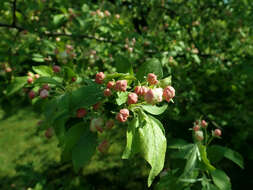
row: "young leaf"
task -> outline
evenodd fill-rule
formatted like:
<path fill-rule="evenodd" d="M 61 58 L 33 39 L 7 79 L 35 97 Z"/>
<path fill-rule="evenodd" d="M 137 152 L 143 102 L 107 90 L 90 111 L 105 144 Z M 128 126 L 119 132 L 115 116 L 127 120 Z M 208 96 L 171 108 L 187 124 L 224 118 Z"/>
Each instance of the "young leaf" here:
<path fill-rule="evenodd" d="M 151 184 L 154 179 L 160 172 L 163 169 L 166 150 L 166 136 L 165 138 L 162 128 L 161 130 L 162 124 L 157 122 L 159 120 L 155 120 L 151 117 L 142 112 L 142 116 L 147 121 L 143 123 L 143 126 L 139 127 L 138 130 L 140 142 L 140 150 L 141 154 L 144 158 L 151 166 L 151 170 L 149 174 L 148 181 L 149 188 Z"/>
<path fill-rule="evenodd" d="M 80 138 L 77 143 L 73 148 L 72 153 L 72 159 L 75 172 L 76 171 L 77 171 L 82 167 L 89 162 L 96 149 L 97 143 L 96 139 L 97 141 L 96 135 L 89 130 L 86 130 L 85 133 L 80 136 Z"/>
<path fill-rule="evenodd" d="M 41 76 L 49 77 L 53 75 L 52 67 L 51 69 L 49 66 L 43 65 L 39 65 L 41 66 L 33 66 L 32 68 L 34 71 L 35 72 Z"/>
<path fill-rule="evenodd" d="M 25 86 L 26 83 L 27 85 L 27 77 L 15 77 L 15 78 L 11 83 L 11 84 L 7 86 L 6 93 L 7 96 L 9 96 L 13 94 L 18 91 Z"/>
<path fill-rule="evenodd" d="M 90 85 L 82 87 L 72 92 L 72 94 L 70 98 L 70 105 L 72 110 L 75 110 L 79 108 L 84 107 L 86 108 L 90 106 L 95 104 L 104 97 L 103 92 L 99 85 L 95 84 L 94 85 Z"/>
<path fill-rule="evenodd" d="M 118 97 L 116 98 L 116 102 L 118 105 L 122 105 L 123 104 L 127 101 L 128 97 L 128 92 L 117 92 Z"/>
<path fill-rule="evenodd" d="M 224 147 L 217 145 L 213 145 L 208 148 L 208 151 L 211 157 L 212 154 L 214 158 L 213 159 L 217 162 L 221 160 L 223 156 L 228 159 L 232 161 L 237 164 L 237 165 L 243 169 L 244 167 L 243 158 L 238 152 L 234 151 L 233 150 L 226 147 Z"/>
<path fill-rule="evenodd" d="M 216 169 L 217 170 L 214 170 L 210 172 L 214 183 L 220 190 L 231 190 L 231 185 L 229 177 L 228 177 L 224 171 Z"/>
<path fill-rule="evenodd" d="M 36 62 L 44 62 L 44 59 L 42 55 L 38 54 L 33 54 L 32 56 L 32 60 Z"/>
<path fill-rule="evenodd" d="M 199 152 L 198 146 L 195 144 L 189 152 L 188 157 L 188 161 L 187 159 L 186 165 L 184 171 L 182 175 L 182 177 L 189 174 L 195 167 L 197 162 L 197 159 Z"/>
<path fill-rule="evenodd" d="M 42 83 L 52 84 L 57 86 L 63 89 L 64 89 L 63 85 L 54 79 L 49 77 L 41 77 L 37 79 L 36 78 L 35 84 Z"/>
<path fill-rule="evenodd" d="M 215 170 L 215 167 L 211 165 L 211 164 L 207 157 L 206 146 L 202 145 L 199 145 L 200 154 L 202 159 L 202 160 L 206 166 L 209 171 Z"/>
<path fill-rule="evenodd" d="M 137 128 L 139 125 L 139 120 L 137 116 L 136 115 L 129 125 L 127 131 L 127 143 L 124 151 L 122 157 L 122 159 L 127 159 L 131 156 L 138 152 L 139 149 L 137 148 L 139 147 L 138 142 L 139 140 Z"/>
<path fill-rule="evenodd" d="M 165 104 L 159 107 L 154 105 L 142 105 L 141 107 L 147 112 L 154 115 L 159 115 L 161 114 L 167 109 L 168 105 L 169 104 Z"/>

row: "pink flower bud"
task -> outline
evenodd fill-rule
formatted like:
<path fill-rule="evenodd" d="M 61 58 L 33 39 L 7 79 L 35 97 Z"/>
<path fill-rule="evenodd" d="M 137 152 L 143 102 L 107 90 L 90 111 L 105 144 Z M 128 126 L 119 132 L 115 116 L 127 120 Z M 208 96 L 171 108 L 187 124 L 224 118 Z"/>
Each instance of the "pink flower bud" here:
<path fill-rule="evenodd" d="M 34 75 L 35 79 L 37 79 L 41 76 L 38 74 L 36 74 Z"/>
<path fill-rule="evenodd" d="M 201 122 L 201 126 L 204 128 L 206 128 L 208 124 L 205 120 L 202 120 Z"/>
<path fill-rule="evenodd" d="M 43 99 L 47 98 L 49 94 L 49 93 L 46 89 L 42 89 L 41 91 L 40 89 L 40 97 Z"/>
<path fill-rule="evenodd" d="M 96 112 L 100 107 L 101 103 L 99 102 L 93 105 L 93 108 Z"/>
<path fill-rule="evenodd" d="M 33 82 L 33 78 L 29 77 L 27 80 L 28 85 L 29 84 L 32 84 Z"/>
<path fill-rule="evenodd" d="M 116 19 L 119 19 L 120 17 L 119 13 L 118 15 L 117 13 L 115 16 Z"/>
<path fill-rule="evenodd" d="M 53 70 L 55 73 L 59 73 L 61 71 L 61 67 L 57 65 L 55 65 L 53 66 Z"/>
<path fill-rule="evenodd" d="M 128 105 L 132 104 L 136 104 L 138 101 L 138 95 L 135 93 L 130 93 L 128 96 Z"/>
<path fill-rule="evenodd" d="M 127 80 L 120 80 L 116 82 L 115 89 L 117 91 L 126 91 L 127 87 Z"/>
<path fill-rule="evenodd" d="M 148 76 L 147 80 L 150 85 L 154 85 L 158 83 L 157 76 L 155 74 L 151 73 L 149 73 Z"/>
<path fill-rule="evenodd" d="M 105 10 L 104 13 L 106 16 L 110 16 L 111 15 L 109 11 L 107 10 Z"/>
<path fill-rule="evenodd" d="M 112 95 L 112 93 L 110 89 L 108 88 L 104 90 L 104 96 L 107 96 L 108 97 Z"/>
<path fill-rule="evenodd" d="M 113 81 L 109 81 L 107 84 L 107 88 L 111 89 L 115 86 L 115 82 Z"/>
<path fill-rule="evenodd" d="M 45 84 L 41 87 L 44 89 L 48 90 L 49 92 L 50 88 L 48 84 Z"/>
<path fill-rule="evenodd" d="M 133 48 L 131 47 L 130 47 L 126 50 L 128 50 L 128 52 L 132 53 L 133 52 Z"/>
<path fill-rule="evenodd" d="M 36 93 L 35 92 L 31 90 L 28 94 L 29 98 L 32 99 L 36 96 Z"/>
<path fill-rule="evenodd" d="M 100 118 L 93 118 L 90 123 L 90 129 L 93 133 L 94 132 L 98 131 L 102 133 L 103 131 L 102 126 L 103 128 L 104 122 L 104 120 L 103 119 L 99 117 Z"/>
<path fill-rule="evenodd" d="M 128 109 L 121 109 L 119 113 L 116 115 L 116 119 L 121 122 L 126 122 L 128 118 L 129 114 L 129 113 Z"/>
<path fill-rule="evenodd" d="M 12 72 L 12 68 L 8 67 L 6 67 L 5 70 L 6 73 L 8 73 Z"/>
<path fill-rule="evenodd" d="M 163 89 L 161 88 L 158 88 L 154 89 L 149 89 L 145 95 L 145 97 L 144 98 L 147 103 L 154 104 L 162 101 Z"/>
<path fill-rule="evenodd" d="M 111 129 L 114 125 L 114 120 L 111 119 L 106 122 L 106 127 L 107 129 Z"/>
<path fill-rule="evenodd" d="M 83 108 L 81 108 L 77 110 L 76 113 L 76 117 L 79 118 L 83 118 L 87 113 L 87 111 Z"/>
<path fill-rule="evenodd" d="M 194 131 L 199 131 L 200 127 L 199 125 L 195 125 L 193 128 Z"/>
<path fill-rule="evenodd" d="M 213 133 L 215 135 L 213 136 L 219 137 L 223 134 L 222 133 L 220 129 L 215 129 Z"/>
<path fill-rule="evenodd" d="M 108 151 L 109 145 L 108 141 L 106 140 L 102 141 L 98 146 L 98 151 L 102 153 L 106 153 Z"/>
<path fill-rule="evenodd" d="M 137 95 L 141 95 L 141 86 L 136 86 L 135 88 L 135 92 Z"/>
<path fill-rule="evenodd" d="M 105 77 L 105 74 L 102 72 L 100 72 L 96 74 L 96 77 L 95 82 L 99 84 L 102 84 Z"/>
<path fill-rule="evenodd" d="M 163 97 L 167 102 L 171 102 L 170 101 L 175 95 L 175 90 L 172 86 L 168 86 L 164 88 L 163 93 Z"/>
<path fill-rule="evenodd" d="M 197 140 L 202 141 L 204 139 L 203 132 L 201 131 L 195 131 L 195 136 Z"/>
<path fill-rule="evenodd" d="M 53 136 L 53 129 L 52 128 L 48 128 L 45 132 L 45 137 L 49 139 Z"/>
<path fill-rule="evenodd" d="M 73 82 L 77 81 L 76 80 L 76 77 L 72 77 L 71 80 Z"/>
<path fill-rule="evenodd" d="M 32 77 L 33 77 L 33 73 L 29 72 L 28 71 L 27 76 Z"/>

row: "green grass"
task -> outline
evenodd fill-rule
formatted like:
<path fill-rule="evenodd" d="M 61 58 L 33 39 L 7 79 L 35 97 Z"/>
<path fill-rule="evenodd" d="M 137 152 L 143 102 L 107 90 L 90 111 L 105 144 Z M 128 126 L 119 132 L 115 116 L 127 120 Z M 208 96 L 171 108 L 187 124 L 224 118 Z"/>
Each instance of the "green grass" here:
<path fill-rule="evenodd" d="M 119 130 L 116 127 L 111 138 L 112 143 L 107 154 L 101 154 L 97 152 L 93 157 L 90 163 L 79 174 L 74 174 L 71 164 L 62 164 L 60 161 L 61 150 L 56 146 L 58 142 L 55 136 L 46 140 L 43 130 L 38 130 L 37 122 L 41 119 L 29 107 L 18 111 L 15 115 L 1 120 L 1 110 L 0 113 L 0 189 L 25 190 L 29 188 L 32 190 L 66 190 L 82 189 L 89 190 L 93 189 L 108 190 L 106 189 L 115 190 L 121 188 L 122 184 L 127 189 L 145 189 L 147 172 L 145 164 L 143 164 L 143 160 L 138 158 L 134 160 L 122 160 L 121 155 L 126 142 L 122 140 L 126 130 Z M 138 180 L 136 181 L 137 176 Z"/>
<path fill-rule="evenodd" d="M 37 134 L 37 123 L 39 120 L 39 116 L 34 114 L 32 110 L 28 108 L 19 111 L 14 115 L 6 119 L 0 119 L 0 164 L 1 168 L 0 177 L 13 178 L 19 175 L 20 166 L 24 166 L 29 167 L 35 172 L 40 172 L 44 170 L 46 165 L 53 162 L 59 162 L 60 158 L 60 151 L 57 145 L 57 140 L 53 138 L 49 140 L 45 138 L 42 131 Z M 22 181 L 18 181 L 18 183 L 22 183 Z"/>

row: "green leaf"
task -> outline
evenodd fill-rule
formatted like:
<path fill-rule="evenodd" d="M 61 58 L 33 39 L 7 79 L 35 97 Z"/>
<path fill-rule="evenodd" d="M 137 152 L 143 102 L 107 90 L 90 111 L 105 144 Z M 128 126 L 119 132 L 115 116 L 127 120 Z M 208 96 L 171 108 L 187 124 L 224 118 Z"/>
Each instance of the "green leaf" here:
<path fill-rule="evenodd" d="M 116 101 L 117 105 L 121 105 L 125 103 L 126 103 L 126 102 L 128 98 L 128 92 L 117 92 L 117 96 L 118 96 L 116 99 Z"/>
<path fill-rule="evenodd" d="M 58 15 L 54 15 L 53 19 L 53 23 L 56 25 L 57 25 L 64 21 L 65 16 L 63 15 L 65 14 L 56 14 Z"/>
<path fill-rule="evenodd" d="M 91 132 L 90 130 L 86 130 L 84 134 L 82 134 L 76 145 L 73 147 L 72 154 L 72 159 L 75 172 L 76 171 L 77 171 L 86 164 L 88 163 L 95 152 L 97 144 L 97 141 L 96 134 Z"/>
<path fill-rule="evenodd" d="M 49 77 L 41 77 L 35 80 L 35 84 L 42 83 L 52 84 L 57 86 L 63 89 L 64 89 L 63 85 L 54 79 Z"/>
<path fill-rule="evenodd" d="M 229 190 L 231 189 L 231 185 L 229 177 L 228 177 L 224 171 L 216 169 L 216 170 L 210 172 L 214 183 L 220 190 Z"/>
<path fill-rule="evenodd" d="M 207 157 L 206 146 L 202 145 L 199 145 L 200 154 L 202 159 L 202 160 L 206 166 L 209 171 L 215 170 L 215 167 L 211 165 L 211 164 Z"/>
<path fill-rule="evenodd" d="M 33 54 L 32 56 L 32 60 L 36 62 L 44 62 L 44 57 L 42 55 L 38 54 Z"/>
<path fill-rule="evenodd" d="M 232 161 L 236 164 L 243 169 L 244 167 L 243 157 L 237 152 L 231 149 L 217 145 L 213 145 L 208 148 L 208 151 L 210 156 L 212 155 L 214 161 L 218 162 L 219 161 L 224 157 Z"/>
<path fill-rule="evenodd" d="M 104 97 L 102 87 L 101 89 L 100 85 L 94 84 L 92 85 L 90 85 L 82 87 L 72 92 L 72 94 L 70 98 L 70 101 L 71 109 L 75 110 L 82 107 L 87 108 L 95 104 L 100 101 Z"/>
<path fill-rule="evenodd" d="M 163 169 L 166 150 L 166 136 L 165 138 L 162 128 L 162 124 L 157 122 L 159 120 L 155 120 L 151 117 L 143 112 L 142 111 L 142 116 L 145 120 L 147 122 L 143 122 L 143 126 L 139 126 L 138 130 L 140 142 L 140 152 L 146 161 L 150 164 L 151 168 L 148 179 L 148 186 L 150 187 L 151 184 L 154 179 L 161 171 Z"/>
<path fill-rule="evenodd" d="M 41 66 L 33 66 L 32 68 L 34 71 L 35 72 L 41 76 L 42 78 L 42 76 L 49 77 L 53 75 L 53 72 L 51 67 L 43 65 L 39 65 Z"/>
<path fill-rule="evenodd" d="M 155 105 L 142 105 L 141 107 L 147 112 L 154 115 L 159 115 L 161 114 L 167 109 L 168 105 L 169 104 L 165 104 L 161 106 L 160 107 Z"/>
<path fill-rule="evenodd" d="M 139 151 L 139 147 L 138 142 L 139 140 L 137 128 L 139 125 L 139 120 L 137 116 L 134 117 L 134 118 L 128 126 L 127 133 L 127 143 L 124 151 L 122 157 L 122 159 L 127 159 Z"/>
<path fill-rule="evenodd" d="M 171 85 L 172 81 L 171 83 L 172 78 L 171 80 L 172 77 L 170 76 L 168 77 L 167 77 L 161 80 L 160 81 L 159 83 L 162 88 L 166 88 L 164 87 Z"/>
<path fill-rule="evenodd" d="M 182 175 L 183 176 L 188 175 L 189 173 L 193 171 L 197 163 L 197 159 L 199 152 L 198 146 L 195 144 L 189 152 L 187 157 L 188 157 L 185 168 L 184 167 L 184 171 Z"/>
<path fill-rule="evenodd" d="M 13 81 L 12 81 L 10 85 L 8 85 L 6 91 L 6 95 L 9 96 L 13 94 L 21 89 L 25 86 L 26 83 L 27 85 L 27 77 L 15 77 Z"/>
<path fill-rule="evenodd" d="M 131 73 L 132 71 L 132 66 L 129 60 L 129 58 L 126 58 L 126 57 L 122 55 L 118 55 L 115 59 L 116 63 L 116 66 L 117 72 L 122 73 Z"/>
<path fill-rule="evenodd" d="M 143 64 L 138 68 L 137 77 L 140 81 L 143 81 L 145 78 L 149 73 L 153 73 L 157 75 L 159 79 L 160 78 L 164 77 L 163 76 L 163 71 L 161 62 L 157 59 L 154 58 L 147 61 L 147 62 Z"/>
<path fill-rule="evenodd" d="M 78 141 L 80 138 L 82 134 L 84 134 L 86 129 L 85 128 L 84 123 L 79 123 L 73 126 L 66 132 L 64 140 L 65 144 L 65 145 L 64 149 L 68 151 L 70 151 Z"/>

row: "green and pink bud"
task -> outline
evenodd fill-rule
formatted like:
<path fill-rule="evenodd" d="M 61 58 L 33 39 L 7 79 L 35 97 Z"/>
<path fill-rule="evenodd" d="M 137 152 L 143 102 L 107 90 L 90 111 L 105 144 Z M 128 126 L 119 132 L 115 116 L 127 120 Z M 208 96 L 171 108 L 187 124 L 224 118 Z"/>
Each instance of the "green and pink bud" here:
<path fill-rule="evenodd" d="M 59 73 L 61 71 L 61 67 L 57 65 L 55 65 L 53 66 L 53 70 L 55 73 Z"/>
<path fill-rule="evenodd" d="M 45 132 L 45 137 L 49 139 L 53 136 L 53 131 L 54 133 L 53 128 L 48 128 Z"/>
<path fill-rule="evenodd" d="M 105 74 L 102 72 L 100 72 L 96 74 L 95 82 L 98 84 L 102 84 L 105 77 Z"/>
<path fill-rule="evenodd" d="M 112 93 L 110 89 L 108 88 L 104 90 L 104 96 L 107 96 L 108 97 L 112 95 Z"/>
<path fill-rule="evenodd" d="M 201 125 L 204 129 L 205 128 L 208 126 L 208 123 L 204 120 L 201 121 Z"/>
<path fill-rule="evenodd" d="M 199 125 L 195 125 L 193 128 L 194 131 L 199 131 L 200 130 L 200 126 Z"/>
<path fill-rule="evenodd" d="M 115 82 L 113 81 L 109 81 L 107 84 L 107 88 L 111 89 L 114 88 L 115 84 Z"/>
<path fill-rule="evenodd" d="M 87 113 L 87 111 L 83 108 L 81 108 L 77 110 L 76 113 L 76 117 L 79 118 L 83 118 Z"/>
<path fill-rule="evenodd" d="M 135 93 L 140 96 L 144 96 L 147 92 L 149 89 L 147 87 L 143 86 L 136 86 L 135 89 Z"/>
<path fill-rule="evenodd" d="M 29 98 L 31 99 L 35 98 L 36 94 L 32 89 L 28 94 Z"/>
<path fill-rule="evenodd" d="M 30 76 L 27 80 L 28 85 L 29 84 L 32 84 L 33 82 L 33 78 L 31 77 Z"/>
<path fill-rule="evenodd" d="M 116 115 L 116 119 L 120 122 L 126 122 L 129 116 L 129 110 L 125 108 L 126 109 L 121 109 L 119 113 Z"/>
<path fill-rule="evenodd" d="M 218 137 L 220 137 L 222 135 L 222 131 L 219 129 L 215 129 L 213 132 L 213 136 Z"/>
<path fill-rule="evenodd" d="M 200 131 L 195 131 L 195 136 L 198 141 L 202 141 L 204 138 L 203 131 L 202 131 L 198 130 Z"/>
<path fill-rule="evenodd" d="M 49 94 L 48 90 L 44 89 L 40 90 L 40 93 L 39 94 L 42 99 L 44 99 L 48 97 L 49 95 Z"/>
<path fill-rule="evenodd" d="M 168 86 L 164 88 L 163 93 L 163 98 L 168 102 L 172 101 L 171 100 L 175 95 L 175 90 L 172 86 Z"/>
<path fill-rule="evenodd" d="M 128 96 L 128 102 L 127 100 L 128 105 L 132 104 L 136 104 L 138 101 L 138 95 L 135 93 L 129 93 Z"/>
<path fill-rule="evenodd" d="M 106 124 L 106 128 L 108 129 L 112 129 L 112 128 L 114 125 L 114 120 L 111 119 L 107 121 Z"/>
<path fill-rule="evenodd" d="M 104 120 L 103 119 L 99 117 L 100 118 L 93 118 L 90 123 L 90 130 L 93 132 L 99 131 L 101 134 L 103 132 L 103 128 L 102 128 L 104 124 Z"/>
<path fill-rule="evenodd" d="M 126 91 L 127 87 L 127 80 L 120 80 L 116 82 L 115 86 L 115 90 L 118 91 Z"/>
<path fill-rule="evenodd" d="M 109 145 L 108 141 L 107 140 L 103 140 L 98 146 L 98 151 L 101 153 L 106 153 L 108 151 Z"/>
<path fill-rule="evenodd" d="M 163 89 L 161 88 L 157 88 L 155 89 L 149 89 L 145 95 L 144 98 L 147 103 L 154 104 L 160 102 L 162 102 L 163 98 Z"/>
<path fill-rule="evenodd" d="M 149 73 L 148 76 L 147 80 L 150 85 L 154 85 L 158 83 L 157 76 L 153 73 Z"/>

